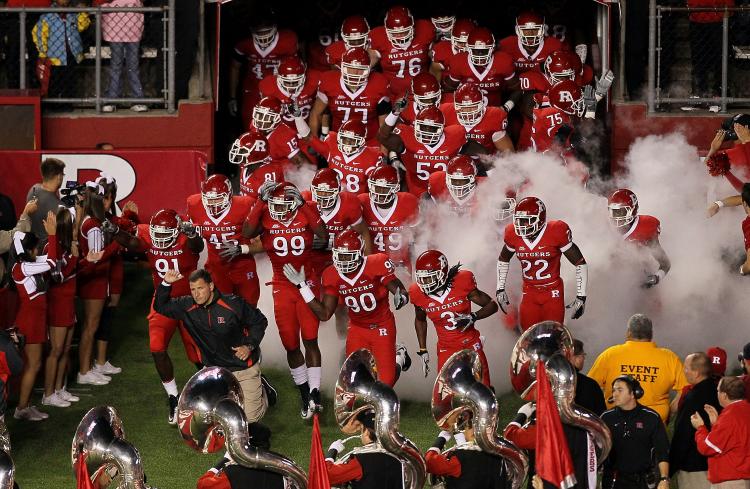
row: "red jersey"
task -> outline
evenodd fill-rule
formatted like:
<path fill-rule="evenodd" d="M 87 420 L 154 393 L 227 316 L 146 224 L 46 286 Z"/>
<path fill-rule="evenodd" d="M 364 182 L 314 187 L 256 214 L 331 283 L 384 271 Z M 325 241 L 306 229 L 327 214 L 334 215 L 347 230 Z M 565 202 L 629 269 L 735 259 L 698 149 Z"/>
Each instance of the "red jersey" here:
<path fill-rule="evenodd" d="M 332 265 L 325 269 L 322 278 L 322 285 L 325 294 L 338 297 L 347 307 L 351 325 L 365 327 L 386 323 L 394 320 L 393 314 L 390 309 L 386 284 L 395 279 L 394 266 L 388 256 L 383 253 L 377 253 L 365 257 L 358 271 L 352 274 L 342 275 Z"/>
<path fill-rule="evenodd" d="M 347 50 L 346 46 L 343 40 L 338 40 L 328 45 L 325 49 L 325 57 L 328 68 L 331 68 L 331 64 L 333 66 L 339 67 L 341 63 L 342 58 L 344 54 Z"/>
<path fill-rule="evenodd" d="M 281 182 L 285 181 L 284 169 L 280 163 L 271 161 L 256 168 L 251 173 L 249 165 L 242 165 L 240 173 L 240 178 L 239 182 L 240 190 L 240 195 L 247 195 L 257 197 L 257 192 L 261 185 L 267 181 Z"/>
<path fill-rule="evenodd" d="M 432 45 L 431 58 L 434 63 L 437 63 L 442 66 L 443 70 L 442 76 L 445 77 L 450 74 L 450 67 L 453 57 L 458 53 L 454 51 L 452 43 L 448 40 L 442 40 Z"/>
<path fill-rule="evenodd" d="M 327 104 L 331 113 L 332 123 L 331 130 L 337 131 L 341 124 L 351 118 L 356 118 L 362 121 L 367 127 L 367 134 L 371 137 L 378 133 L 379 125 L 377 107 L 379 103 L 389 101 L 388 90 L 388 82 L 382 73 L 371 73 L 366 84 L 355 92 L 351 92 L 343 82 L 340 71 L 332 70 L 322 74 L 318 91 L 318 98 Z"/>
<path fill-rule="evenodd" d="M 387 253 L 393 262 L 397 264 L 410 265 L 410 252 L 409 248 L 413 240 L 412 228 L 418 224 L 419 216 L 419 203 L 417 198 L 412 194 L 404 192 L 398 192 L 391 207 L 385 210 L 385 217 L 380 213 L 378 208 L 370 199 L 368 194 L 357 195 L 362 205 L 363 217 L 372 237 L 375 246 L 378 252 Z"/>
<path fill-rule="evenodd" d="M 630 228 L 623 236 L 624 240 L 641 245 L 649 245 L 658 239 L 661 230 L 660 227 L 660 221 L 655 217 L 648 215 L 638 215 L 632 223 Z"/>
<path fill-rule="evenodd" d="M 383 156 L 379 148 L 367 146 L 360 152 L 351 156 L 344 155 L 338 148 L 336 132 L 329 132 L 324 141 L 320 141 L 314 138 L 310 140 L 312 147 L 325 158 L 329 166 L 337 173 L 343 189 L 349 192 L 357 194 L 368 192 L 367 177 L 375 167 L 384 164 Z"/>
<path fill-rule="evenodd" d="M 180 232 L 174 245 L 167 249 L 161 249 L 154 247 L 150 234 L 148 224 L 139 224 L 136 229 L 136 236 L 141 242 L 141 246 L 145 251 L 151 269 L 153 282 L 155 290 L 160 284 L 167 270 L 171 269 L 179 272 L 183 277 L 171 285 L 170 297 L 177 297 L 191 294 L 188 277 L 198 267 L 199 254 L 195 253 L 188 248 L 188 238 Z"/>
<path fill-rule="evenodd" d="M 488 106 L 501 106 L 503 102 L 502 93 L 508 81 L 514 77 L 515 71 L 512 58 L 506 53 L 499 51 L 495 51 L 489 64 L 484 67 L 476 67 L 470 62 L 468 53 L 460 53 L 454 56 L 451 61 L 450 80 L 460 83 L 472 82 L 478 85 L 485 97 Z"/>
<path fill-rule="evenodd" d="M 523 281 L 526 285 L 538 286 L 551 284 L 560 280 L 560 261 L 562 254 L 573 245 L 571 230 L 564 221 L 554 220 L 546 223 L 536 237 L 533 242 L 516 234 L 513 223 L 506 225 L 504 237 L 505 246 L 511 251 L 515 252 L 521 264 Z"/>
<path fill-rule="evenodd" d="M 330 69 L 327 53 L 328 48 L 332 45 L 338 42 L 339 34 L 335 29 L 331 29 L 325 26 L 321 26 L 316 39 L 311 40 L 307 42 L 307 56 L 306 58 L 309 68 L 320 71 L 324 71 Z"/>
<path fill-rule="evenodd" d="M 742 222 L 742 228 L 744 241 L 745 245 L 745 250 L 750 249 L 750 217 L 746 217 Z"/>
<path fill-rule="evenodd" d="M 283 273 L 283 266 L 289 262 L 298 270 L 309 263 L 311 255 L 313 238 L 314 234 L 311 227 L 317 223 L 308 221 L 304 213 L 298 209 L 291 221 L 287 225 L 272 218 L 267 208 L 263 212 L 261 223 L 263 229 L 261 240 L 271 262 L 273 271 L 273 280 L 277 282 L 289 283 Z M 306 202 L 314 215 L 318 216 L 317 207 Z M 308 279 L 317 280 L 313 273 L 308 272 Z"/>
<path fill-rule="evenodd" d="M 416 283 L 411 284 L 409 291 L 409 296 L 413 305 L 424 310 L 427 316 L 434 325 L 438 339 L 438 344 L 460 344 L 463 338 L 467 336 L 473 336 L 477 333 L 473 324 L 466 331 L 462 332 L 456 329 L 455 318 L 457 314 L 471 314 L 471 302 L 467 296 L 477 288 L 475 276 L 470 270 L 460 270 L 455 276 L 451 285 L 439 296 L 432 294 L 428 295 L 423 292 Z"/>
<path fill-rule="evenodd" d="M 313 104 L 316 98 L 320 75 L 320 72 L 313 70 L 306 71 L 306 79 L 300 93 L 293 97 L 302 113 L 302 118 L 307 119 Z M 259 84 L 260 97 L 273 96 L 279 99 L 283 104 L 288 105 L 292 103 L 292 95 L 279 85 L 277 76 L 273 75 L 267 75 Z M 284 110 L 282 114 L 282 121 L 292 129 L 296 131 L 296 127 L 294 123 L 294 118 L 288 111 Z"/>
<path fill-rule="evenodd" d="M 428 146 L 421 143 L 416 139 L 414 128 L 400 123 L 393 132 L 400 135 L 405 150 L 402 154 L 402 161 L 406 169 L 406 182 L 408 191 L 416 196 L 420 196 L 427 191 L 427 185 L 430 174 L 441 170 L 445 171 L 449 160 L 458 154 L 466 142 L 466 132 L 461 125 L 446 126 L 439 142 L 434 146 Z"/>
<path fill-rule="evenodd" d="M 296 55 L 298 47 L 297 35 L 293 31 L 283 29 L 278 31 L 278 36 L 267 48 L 261 49 L 254 41 L 252 37 L 246 38 L 235 45 L 235 56 L 246 61 L 247 65 L 243 85 L 245 89 L 257 90 L 259 84 L 265 76 L 275 74 L 280 62 L 283 58 Z"/>
<path fill-rule="evenodd" d="M 404 110 L 399 114 L 401 122 L 408 125 L 413 125 L 416 115 L 418 111 L 416 105 L 414 101 L 413 94 L 409 93 L 409 99 L 410 103 L 408 103 Z M 452 103 L 452 93 L 448 93 L 442 92 L 441 97 L 440 104 L 447 103 Z"/>
<path fill-rule="evenodd" d="M 542 106 L 533 109 L 533 120 L 531 140 L 532 148 L 537 152 L 545 152 L 551 148 L 557 132 L 562 125 L 571 123 L 571 117 L 553 106 Z"/>
<path fill-rule="evenodd" d="M 480 121 L 471 126 L 465 126 L 460 123 L 457 117 L 454 104 L 441 104 L 440 109 L 444 115 L 446 126 L 458 125 L 465 130 L 467 142 L 471 140 L 475 141 L 491 152 L 496 152 L 495 141 L 502 139 L 506 134 L 507 122 L 507 113 L 502 109 L 498 107 L 487 107 L 485 113 Z"/>
<path fill-rule="evenodd" d="M 299 146 L 299 142 L 296 130 L 291 128 L 285 124 L 279 124 L 276 128 L 266 135 L 269 145 L 269 152 L 272 159 L 272 163 L 279 163 L 284 165 L 300 151 Z"/>
<path fill-rule="evenodd" d="M 522 91 L 545 94 L 550 89 L 552 85 L 547 77 L 540 71 L 529 70 L 519 74 L 519 80 Z M 535 101 L 539 101 L 535 95 Z"/>
<path fill-rule="evenodd" d="M 565 49 L 562 44 L 556 37 L 545 37 L 535 51 L 529 54 L 520 42 L 518 36 L 514 35 L 505 38 L 500 41 L 499 49 L 510 56 L 514 64 L 516 69 L 519 73 L 531 70 L 542 71 L 542 66 L 547 57 L 554 52 Z"/>
<path fill-rule="evenodd" d="M 245 243 L 249 241 L 242 236 L 242 230 L 245 219 L 256 199 L 249 196 L 232 196 L 229 207 L 221 215 L 214 217 L 207 212 L 202 201 L 201 194 L 193 194 L 187 198 L 187 214 L 192 223 L 198 227 L 200 234 L 206 241 L 208 257 L 207 262 L 213 266 L 224 266 L 228 268 L 235 268 L 247 262 L 255 263 L 252 255 L 241 255 L 226 264 L 219 255 L 221 243 Z"/>
<path fill-rule="evenodd" d="M 428 183 L 428 193 L 431 200 L 437 204 L 447 204 L 452 212 L 457 215 L 464 215 L 478 208 L 477 190 L 476 190 L 464 199 L 460 200 L 455 199 L 448 189 L 445 171 L 439 171 L 430 175 Z M 476 177 L 478 186 L 486 177 Z"/>
<path fill-rule="evenodd" d="M 371 49 L 379 54 L 380 59 L 379 63 L 390 85 L 390 93 L 393 99 L 402 97 L 411 86 L 411 78 L 429 69 L 430 59 L 430 49 L 435 36 L 434 27 L 429 20 L 417 19 L 414 25 L 414 37 L 409 47 L 405 49 L 400 49 L 393 46 L 389 40 L 384 26 L 378 26 L 370 32 Z"/>

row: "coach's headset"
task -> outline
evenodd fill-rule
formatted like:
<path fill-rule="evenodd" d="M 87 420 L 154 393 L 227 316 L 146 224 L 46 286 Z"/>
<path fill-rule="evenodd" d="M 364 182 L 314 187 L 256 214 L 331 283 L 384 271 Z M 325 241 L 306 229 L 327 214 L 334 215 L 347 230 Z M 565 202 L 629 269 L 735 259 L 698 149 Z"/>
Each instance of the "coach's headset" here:
<path fill-rule="evenodd" d="M 644 391 L 639 381 L 629 375 L 621 375 L 613 380 L 612 385 L 614 385 L 614 383 L 619 381 L 627 384 L 630 390 L 633 394 L 636 400 L 642 398 L 644 394 Z M 609 404 L 614 402 L 613 395 L 607 401 Z"/>

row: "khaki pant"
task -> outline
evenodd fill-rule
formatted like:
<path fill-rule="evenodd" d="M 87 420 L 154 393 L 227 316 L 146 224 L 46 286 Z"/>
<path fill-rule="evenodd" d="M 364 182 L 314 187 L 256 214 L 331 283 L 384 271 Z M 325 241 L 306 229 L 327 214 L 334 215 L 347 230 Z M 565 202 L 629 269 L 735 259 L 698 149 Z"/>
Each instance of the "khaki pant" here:
<path fill-rule="evenodd" d="M 681 470 L 676 472 L 677 480 L 679 489 L 709 489 L 711 485 L 707 478 L 707 471 L 700 471 L 690 472 Z"/>
<path fill-rule="evenodd" d="M 721 482 L 716 484 L 711 484 L 711 489 L 750 489 L 750 480 L 734 480 L 730 481 Z"/>
<path fill-rule="evenodd" d="M 258 421 L 262 418 L 266 411 L 268 406 L 268 401 L 264 390 L 261 383 L 261 371 L 258 363 L 249 368 L 241 371 L 232 372 L 235 377 L 239 382 L 241 387 L 244 400 L 244 404 L 243 408 L 249 423 Z"/>

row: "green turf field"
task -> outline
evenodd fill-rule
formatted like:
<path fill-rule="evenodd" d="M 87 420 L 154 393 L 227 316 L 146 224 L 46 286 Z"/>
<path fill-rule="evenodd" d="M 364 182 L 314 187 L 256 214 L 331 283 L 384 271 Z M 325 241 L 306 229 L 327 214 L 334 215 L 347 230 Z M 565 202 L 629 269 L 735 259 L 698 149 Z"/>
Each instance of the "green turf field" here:
<path fill-rule="evenodd" d="M 146 317 L 152 291 L 151 279 L 145 271 L 127 267 L 126 289 L 117 314 L 111 354 L 113 364 L 123 367 L 123 373 L 115 376 L 109 386 L 82 388 L 73 383 L 70 390 L 81 397 L 81 401 L 66 409 L 54 408 L 42 409 L 50 413 L 50 418 L 41 422 L 18 422 L 11 417 L 16 402 L 12 400 L 6 417 L 13 447 L 12 453 L 17 469 L 16 480 L 22 489 L 50 489 L 75 488 L 75 483 L 70 460 L 71 440 L 81 417 L 94 405 L 110 405 L 116 408 L 123 421 L 127 439 L 137 447 L 142 457 L 149 484 L 160 489 L 193 489 L 198 478 L 219 459 L 220 454 L 203 455 L 193 451 L 182 442 L 176 427 L 167 424 L 166 398 L 157 376 L 149 353 Z M 269 411 L 263 421 L 272 429 L 272 449 L 294 458 L 306 471 L 309 461 L 311 423 L 300 419 L 298 413 L 298 394 L 287 372 L 268 370 L 266 374 L 279 390 L 279 403 Z M 427 403 L 402 403 L 401 430 L 422 449 L 428 448 L 438 432 Z M 170 349 L 180 387 L 196 370 L 185 358 L 180 341 L 176 338 Z M 324 448 L 341 435 L 333 418 L 330 392 L 326 399 L 321 425 Z M 500 426 L 505 426 L 521 403 L 515 395 L 505 395 L 501 401 L 502 408 Z M 38 406 L 41 402 L 41 394 L 35 393 L 34 401 Z M 276 334 L 271 325 L 266 334 Z"/>

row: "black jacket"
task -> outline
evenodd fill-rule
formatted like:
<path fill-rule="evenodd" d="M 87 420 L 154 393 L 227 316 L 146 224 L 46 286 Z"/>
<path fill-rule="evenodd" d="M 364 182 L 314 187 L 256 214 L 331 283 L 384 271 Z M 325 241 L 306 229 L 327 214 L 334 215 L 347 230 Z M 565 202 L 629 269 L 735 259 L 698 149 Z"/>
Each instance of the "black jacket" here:
<path fill-rule="evenodd" d="M 615 471 L 619 473 L 630 474 L 643 474 L 651 471 L 660 462 L 668 462 L 669 443 L 666 429 L 658 413 L 650 408 L 637 404 L 633 410 L 623 410 L 617 407 L 604 412 L 601 418 L 608 426 L 612 434 L 612 449 L 604 464 L 605 472 Z"/>
<path fill-rule="evenodd" d="M 574 403 L 584 408 L 599 416 L 606 410 L 606 406 L 603 391 L 596 381 L 578 371 L 575 398 Z"/>
<path fill-rule="evenodd" d="M 701 415 L 706 426 L 710 429 L 710 423 L 707 415 L 704 410 L 704 405 L 709 404 L 713 406 L 720 412 L 722 408 L 719 404 L 717 396 L 717 385 L 715 379 L 707 378 L 693 386 L 685 395 L 676 416 L 670 452 L 670 473 L 673 474 L 679 470 L 690 472 L 707 471 L 707 458 L 698 453 L 695 441 L 695 430 L 692 426 L 690 418 L 693 413 L 697 412 Z"/>
<path fill-rule="evenodd" d="M 233 371 L 244 370 L 258 362 L 260 355 L 260 344 L 267 326 L 267 318 L 256 308 L 235 295 L 223 295 L 215 288 L 213 300 L 203 306 L 198 306 L 190 296 L 170 298 L 170 286 L 162 282 L 156 290 L 154 308 L 158 313 L 171 318 L 181 320 L 200 350 L 202 363 L 206 366 L 217 366 Z M 232 347 L 236 347 L 246 345 L 252 348 L 250 357 L 245 362 L 236 357 Z"/>

